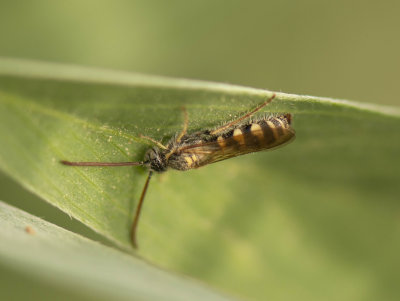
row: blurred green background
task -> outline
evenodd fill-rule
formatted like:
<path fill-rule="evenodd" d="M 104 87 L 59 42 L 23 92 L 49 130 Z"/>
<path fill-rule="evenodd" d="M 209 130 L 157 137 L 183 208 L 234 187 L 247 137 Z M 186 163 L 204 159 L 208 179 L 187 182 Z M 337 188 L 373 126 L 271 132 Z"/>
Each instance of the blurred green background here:
<path fill-rule="evenodd" d="M 400 25 L 400 3 L 396 1 L 281 1 L 50 1 L 2 1 L 0 12 L 0 55 L 106 67 L 162 75 L 211 80 L 293 93 L 349 99 L 376 103 L 399 104 L 399 99 L 395 97 L 400 76 L 400 41 L 398 37 Z"/>
<path fill-rule="evenodd" d="M 398 37 L 400 25 L 400 2 L 392 1 L 229 1 L 35 1 L 0 1 L 0 56 L 32 59 L 93 66 L 169 76 L 199 79 L 229 83 L 292 93 L 350 99 L 358 101 L 392 105 L 399 105 L 400 101 L 396 93 L 400 76 L 400 41 Z M 0 199 L 69 229 L 97 239 L 101 239 L 90 230 L 35 197 L 4 175 L 0 174 Z"/>

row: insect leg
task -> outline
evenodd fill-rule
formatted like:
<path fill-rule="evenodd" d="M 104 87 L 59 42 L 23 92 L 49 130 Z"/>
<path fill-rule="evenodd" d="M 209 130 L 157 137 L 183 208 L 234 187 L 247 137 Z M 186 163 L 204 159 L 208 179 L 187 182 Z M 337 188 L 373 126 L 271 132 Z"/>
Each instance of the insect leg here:
<path fill-rule="evenodd" d="M 227 129 L 238 123 L 254 114 L 255 113 L 271 102 L 275 97 L 275 92 L 272 96 L 263 103 L 256 108 L 250 112 L 245 114 L 237 119 L 222 126 L 214 130 L 209 134 L 214 135 Z"/>
<path fill-rule="evenodd" d="M 180 142 L 183 136 L 187 133 L 188 123 L 188 115 L 185 107 L 181 107 L 182 110 L 184 115 L 184 125 L 182 130 L 178 136 L 177 135 L 176 142 L 178 143 Z M 165 156 L 167 160 L 175 151 L 176 150 L 172 148 Z"/>
<path fill-rule="evenodd" d="M 143 139 L 145 139 L 156 145 L 160 148 L 162 149 L 166 149 L 168 148 L 159 142 L 150 137 L 146 136 L 140 134 L 139 137 Z"/>
<path fill-rule="evenodd" d="M 149 173 L 143 189 L 137 206 L 131 230 L 131 239 L 132 243 L 135 248 L 139 248 L 138 247 L 136 236 L 137 227 L 143 203 L 147 190 L 153 172 L 151 171 L 149 171 Z"/>
<path fill-rule="evenodd" d="M 177 142 L 181 142 L 180 141 L 185 134 L 187 133 L 188 123 L 188 114 L 185 107 L 180 108 L 182 109 L 184 116 L 184 123 L 183 128 L 181 132 L 176 139 Z"/>

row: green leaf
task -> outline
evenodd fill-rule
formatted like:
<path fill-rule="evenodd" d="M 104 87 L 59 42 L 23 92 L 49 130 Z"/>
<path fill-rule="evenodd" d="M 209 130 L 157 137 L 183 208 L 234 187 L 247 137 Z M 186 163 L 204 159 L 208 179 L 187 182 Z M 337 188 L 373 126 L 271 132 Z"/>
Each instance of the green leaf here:
<path fill-rule="evenodd" d="M 400 238 L 398 216 L 400 206 L 398 201 L 400 173 L 399 155 L 400 109 L 315 97 L 277 93 L 277 98 L 263 111 L 293 113 L 297 138 L 293 143 L 275 151 L 240 157 L 186 172 L 170 171 L 154 178 L 150 186 L 142 214 L 138 236 L 141 256 L 165 267 L 193 276 L 238 295 L 259 300 L 275 299 L 331 300 L 390 299 L 398 293 Z M 213 83 L 155 77 L 112 71 L 4 59 L 0 61 L 0 134 L 2 141 L 0 152 L 0 165 L 3 170 L 30 190 L 106 237 L 122 248 L 129 249 L 129 231 L 134 209 L 145 180 L 146 170 L 136 167 L 106 168 L 81 168 L 61 166 L 58 160 L 85 161 L 140 161 L 149 147 L 140 135 L 145 135 L 164 142 L 181 130 L 183 121 L 180 106 L 186 106 L 190 117 L 189 132 L 212 127 L 227 121 L 259 104 L 272 94 L 268 91 Z"/>
<path fill-rule="evenodd" d="M 37 285 L 33 286 L 29 283 L 18 283 L 18 290 L 15 290 L 15 283 L 10 286 L 3 286 L 8 277 L 2 278 L 2 289 L 0 293 L 2 300 L 15 300 L 16 296 L 22 299 L 32 299 L 32 293 L 38 294 L 42 301 L 44 296 L 50 300 L 58 300 L 67 292 L 77 300 L 142 300 L 233 300 L 222 296 L 193 281 L 169 273 L 156 268 L 138 259 L 82 237 L 1 202 L 0 204 L 0 267 L 9 269 L 21 277 L 28 276 L 35 279 Z M 26 231 L 27 226 L 31 232 Z"/>

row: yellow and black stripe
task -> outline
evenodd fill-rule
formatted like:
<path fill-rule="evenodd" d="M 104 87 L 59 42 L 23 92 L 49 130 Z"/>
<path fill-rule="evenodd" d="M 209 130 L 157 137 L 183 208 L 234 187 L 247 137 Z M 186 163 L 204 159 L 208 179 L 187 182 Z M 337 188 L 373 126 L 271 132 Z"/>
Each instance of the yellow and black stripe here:
<path fill-rule="evenodd" d="M 290 114 L 280 116 L 267 118 L 256 121 L 252 123 L 245 124 L 230 130 L 215 138 L 222 151 L 223 149 L 230 150 L 233 148 L 238 150 L 247 148 L 254 149 L 260 149 L 260 150 L 273 147 L 282 143 L 293 136 L 294 132 L 290 125 L 291 121 L 291 117 Z"/>

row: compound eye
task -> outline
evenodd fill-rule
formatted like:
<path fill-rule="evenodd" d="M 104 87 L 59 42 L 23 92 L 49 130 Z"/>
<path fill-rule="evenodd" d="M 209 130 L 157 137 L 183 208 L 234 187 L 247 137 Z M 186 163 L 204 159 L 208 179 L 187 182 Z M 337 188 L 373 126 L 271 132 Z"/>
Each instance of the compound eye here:
<path fill-rule="evenodd" d="M 152 149 L 149 153 L 149 157 L 150 159 L 154 159 L 155 158 L 155 154 L 153 150 Z"/>
<path fill-rule="evenodd" d="M 155 150 L 153 149 L 149 149 L 147 153 L 146 152 L 146 157 L 150 160 L 155 160 L 153 159 L 157 158 L 157 154 Z"/>

